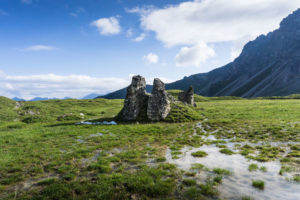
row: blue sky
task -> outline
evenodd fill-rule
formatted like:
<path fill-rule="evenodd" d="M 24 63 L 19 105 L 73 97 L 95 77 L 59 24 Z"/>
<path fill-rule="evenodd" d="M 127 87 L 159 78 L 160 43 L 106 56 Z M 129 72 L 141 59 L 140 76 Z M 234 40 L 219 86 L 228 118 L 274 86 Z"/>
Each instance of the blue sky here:
<path fill-rule="evenodd" d="M 166 82 L 170 82 L 192 74 L 206 72 L 232 61 L 240 52 L 244 44 L 261 34 L 265 34 L 279 27 L 281 19 L 300 7 L 300 0 L 287 1 L 283 0 L 193 0 L 189 1 L 177 0 L 0 0 L 0 95 L 11 97 L 17 96 L 28 99 L 37 96 L 57 97 L 61 98 L 67 96 L 78 98 L 90 93 L 104 94 L 128 85 L 133 74 L 142 74 L 150 84 L 154 77 L 159 77 Z"/>

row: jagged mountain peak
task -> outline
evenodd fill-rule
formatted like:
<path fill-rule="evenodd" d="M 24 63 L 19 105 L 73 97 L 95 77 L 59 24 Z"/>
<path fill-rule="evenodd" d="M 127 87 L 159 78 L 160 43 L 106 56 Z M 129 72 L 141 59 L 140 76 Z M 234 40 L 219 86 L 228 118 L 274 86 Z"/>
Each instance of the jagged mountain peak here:
<path fill-rule="evenodd" d="M 297 10 L 293 12 L 293 13 L 289 15 L 281 21 L 280 26 L 281 29 L 288 29 L 292 31 L 298 29 L 294 29 L 296 25 L 297 26 L 300 27 L 300 9 L 297 9 Z"/>

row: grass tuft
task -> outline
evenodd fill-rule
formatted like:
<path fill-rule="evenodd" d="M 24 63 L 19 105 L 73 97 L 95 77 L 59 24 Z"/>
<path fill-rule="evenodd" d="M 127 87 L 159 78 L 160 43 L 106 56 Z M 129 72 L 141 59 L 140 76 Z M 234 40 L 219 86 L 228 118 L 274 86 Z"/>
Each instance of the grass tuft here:
<path fill-rule="evenodd" d="M 198 152 L 193 152 L 191 155 L 194 157 L 206 157 L 208 154 L 204 151 L 196 151 Z"/>
<path fill-rule="evenodd" d="M 265 186 L 265 185 L 264 181 L 258 180 L 253 180 L 252 182 L 252 186 L 258 189 L 263 190 L 264 190 Z"/>

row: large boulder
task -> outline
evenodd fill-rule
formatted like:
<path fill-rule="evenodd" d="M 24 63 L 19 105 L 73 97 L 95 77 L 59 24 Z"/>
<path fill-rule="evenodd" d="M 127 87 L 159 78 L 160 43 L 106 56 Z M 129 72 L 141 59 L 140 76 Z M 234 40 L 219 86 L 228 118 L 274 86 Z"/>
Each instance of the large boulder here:
<path fill-rule="evenodd" d="M 178 100 L 184 103 L 189 105 L 196 106 L 196 104 L 194 102 L 194 90 L 192 86 L 191 85 L 187 91 L 182 91 L 184 92 L 179 93 Z"/>
<path fill-rule="evenodd" d="M 167 92 L 165 90 L 165 85 L 160 79 L 156 78 L 154 80 L 152 92 L 148 100 L 147 116 L 149 120 L 154 121 L 159 121 L 165 119 L 169 113 L 171 109 L 170 100 L 169 100 Z"/>
<path fill-rule="evenodd" d="M 133 121 L 137 120 L 139 116 L 146 112 L 147 107 L 148 97 L 149 96 L 146 92 L 146 82 L 144 77 L 137 75 L 139 76 L 133 76 L 131 85 L 127 87 L 127 94 L 124 102 L 124 106 L 122 110 L 119 115 L 120 118 L 125 121 Z"/>

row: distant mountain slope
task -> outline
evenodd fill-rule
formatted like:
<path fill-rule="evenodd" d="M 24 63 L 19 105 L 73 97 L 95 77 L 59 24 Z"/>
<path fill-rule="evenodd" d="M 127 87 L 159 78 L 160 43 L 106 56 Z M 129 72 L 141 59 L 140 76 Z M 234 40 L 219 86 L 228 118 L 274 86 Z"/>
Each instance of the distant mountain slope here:
<path fill-rule="evenodd" d="M 114 99 L 124 99 L 126 96 L 126 88 L 124 88 L 119 90 L 118 90 L 114 92 L 110 93 L 106 95 L 95 97 L 98 98 Z M 152 89 L 152 85 L 147 85 L 146 87 L 146 91 L 149 93 L 151 93 Z"/>
<path fill-rule="evenodd" d="M 13 98 L 12 99 L 12 100 L 17 101 L 26 101 L 26 100 L 21 98 L 15 97 Z"/>
<path fill-rule="evenodd" d="M 240 56 L 232 62 L 222 67 L 207 73 L 196 74 L 166 85 L 166 89 L 177 89 L 186 90 L 191 84 L 194 88 L 196 93 L 203 96 L 234 96 L 247 97 L 270 96 L 282 96 L 296 93 L 300 93 L 300 8 L 282 21 L 279 29 L 266 35 L 262 35 L 253 41 L 246 44 Z M 104 96 L 108 98 L 123 98 L 127 90 L 123 89 Z"/>
<path fill-rule="evenodd" d="M 99 96 L 102 96 L 100 94 L 92 93 L 90 94 L 89 94 L 81 98 L 82 99 L 93 99 Z"/>

